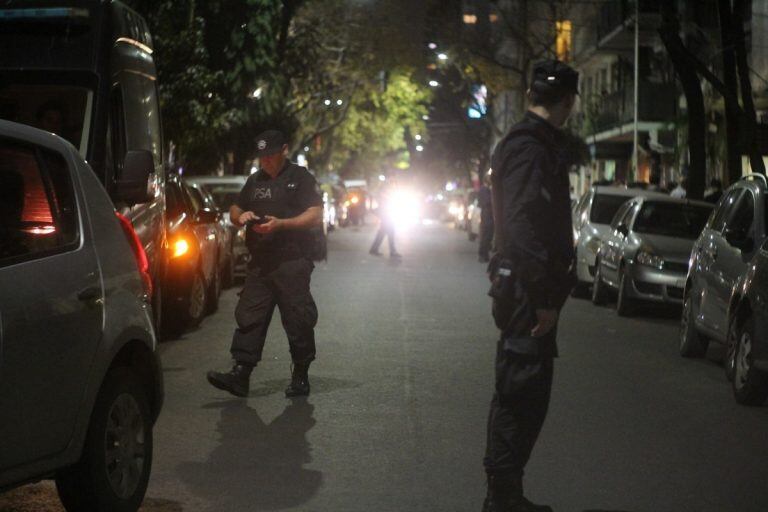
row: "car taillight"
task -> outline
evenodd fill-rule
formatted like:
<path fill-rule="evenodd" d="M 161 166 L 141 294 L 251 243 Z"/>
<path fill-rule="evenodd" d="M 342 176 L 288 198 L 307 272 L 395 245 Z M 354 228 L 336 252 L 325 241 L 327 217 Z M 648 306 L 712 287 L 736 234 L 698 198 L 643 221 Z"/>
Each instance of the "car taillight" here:
<path fill-rule="evenodd" d="M 152 297 L 153 285 L 149 269 L 149 262 L 145 251 L 135 231 L 131 221 L 126 217 L 118 212 L 115 212 L 116 215 L 133 251 L 137 266 L 142 278 L 142 280 L 147 297 Z"/>

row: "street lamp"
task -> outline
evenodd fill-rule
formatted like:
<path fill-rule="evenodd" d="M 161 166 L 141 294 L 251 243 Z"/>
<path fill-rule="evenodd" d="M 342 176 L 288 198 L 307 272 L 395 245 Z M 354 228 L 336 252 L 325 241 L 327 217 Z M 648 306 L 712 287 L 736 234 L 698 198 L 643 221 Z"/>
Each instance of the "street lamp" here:
<path fill-rule="evenodd" d="M 415 140 L 420 141 L 422 140 L 422 136 L 419 134 L 417 134 L 414 136 Z"/>
<path fill-rule="evenodd" d="M 326 106 L 330 106 L 331 105 L 331 101 L 330 99 L 326 99 L 324 102 L 324 103 Z"/>
<path fill-rule="evenodd" d="M 427 121 L 431 118 L 426 114 L 422 116 L 422 120 Z"/>
<path fill-rule="evenodd" d="M 343 105 L 343 101 L 342 99 L 338 99 L 336 102 L 337 105 L 339 106 Z"/>
<path fill-rule="evenodd" d="M 446 61 L 448 58 L 447 54 L 443 53 L 441 53 L 437 55 L 438 59 L 442 61 Z"/>
<path fill-rule="evenodd" d="M 434 88 L 439 86 L 440 84 L 439 82 L 435 80 L 431 80 L 430 82 L 429 80 L 429 86 L 433 87 Z"/>
<path fill-rule="evenodd" d="M 252 93 L 252 97 L 255 99 L 259 99 L 261 98 L 263 93 L 263 88 L 261 87 L 257 87 Z"/>
<path fill-rule="evenodd" d="M 424 151 L 424 147 L 421 145 L 417 145 L 415 149 L 419 152 L 423 152 Z"/>
<path fill-rule="evenodd" d="M 428 44 L 428 48 L 431 50 L 435 50 L 437 48 L 437 44 L 433 42 L 431 42 Z"/>

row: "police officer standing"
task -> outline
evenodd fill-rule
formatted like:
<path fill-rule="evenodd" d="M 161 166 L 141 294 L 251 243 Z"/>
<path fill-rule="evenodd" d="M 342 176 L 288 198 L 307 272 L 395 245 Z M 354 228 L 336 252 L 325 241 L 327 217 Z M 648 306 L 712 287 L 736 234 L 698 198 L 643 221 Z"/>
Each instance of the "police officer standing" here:
<path fill-rule="evenodd" d="M 215 387 L 241 397 L 248 396 L 250 374 L 261 358 L 267 332 L 275 307 L 279 307 L 284 329 L 288 338 L 293 365 L 291 382 L 285 393 L 288 397 L 309 395 L 308 369 L 315 356 L 314 328 L 317 321 L 317 309 L 310 291 L 310 279 L 314 265 L 310 257 L 312 238 L 310 230 L 322 223 L 322 200 L 316 180 L 306 169 L 287 160 L 288 145 L 284 135 L 277 130 L 263 132 L 257 139 L 258 156 L 261 167 L 259 171 L 249 177 L 236 202 L 230 209 L 230 219 L 236 225 L 247 225 L 246 241 L 251 257 L 245 282 L 235 313 L 237 325 L 231 347 L 231 353 L 235 363 L 231 371 L 224 373 L 211 371 L 207 375 L 208 382 Z"/>
<path fill-rule="evenodd" d="M 486 454 L 484 464 L 488 479 L 488 493 L 483 506 L 483 512 L 551 512 L 551 507 L 532 504 L 523 495 L 523 473 L 547 413 L 553 376 L 553 359 L 557 356 L 556 329 L 559 312 L 574 283 L 572 268 L 574 255 L 571 222 L 568 168 L 572 159 L 565 148 L 564 134 L 560 129 L 568 119 L 578 93 L 578 73 L 563 63 L 552 60 L 535 65 L 528 95 L 529 108 L 522 120 L 514 126 L 496 148 L 492 157 L 492 176 L 494 211 L 498 252 L 489 265 L 494 318 L 501 332 L 496 355 L 496 385 L 489 416 Z"/>

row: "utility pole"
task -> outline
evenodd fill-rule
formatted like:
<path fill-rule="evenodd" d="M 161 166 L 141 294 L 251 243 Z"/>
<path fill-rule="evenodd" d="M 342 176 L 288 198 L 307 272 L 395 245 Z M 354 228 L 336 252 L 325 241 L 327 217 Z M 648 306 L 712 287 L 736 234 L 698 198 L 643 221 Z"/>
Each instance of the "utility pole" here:
<path fill-rule="evenodd" d="M 638 145 L 639 139 L 638 135 L 639 95 L 639 26 L 640 22 L 639 11 L 639 0 L 635 0 L 635 17 L 634 52 L 634 115 L 633 138 L 632 177 L 632 181 L 638 181 Z"/>

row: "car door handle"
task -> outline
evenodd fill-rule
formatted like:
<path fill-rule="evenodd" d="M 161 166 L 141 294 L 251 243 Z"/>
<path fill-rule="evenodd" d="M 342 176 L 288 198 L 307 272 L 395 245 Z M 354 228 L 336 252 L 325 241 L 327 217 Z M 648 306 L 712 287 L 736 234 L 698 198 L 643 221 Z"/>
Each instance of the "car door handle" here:
<path fill-rule="evenodd" d="M 82 301 L 91 301 L 100 298 L 101 294 L 101 289 L 97 287 L 88 287 L 77 293 L 77 298 Z"/>

